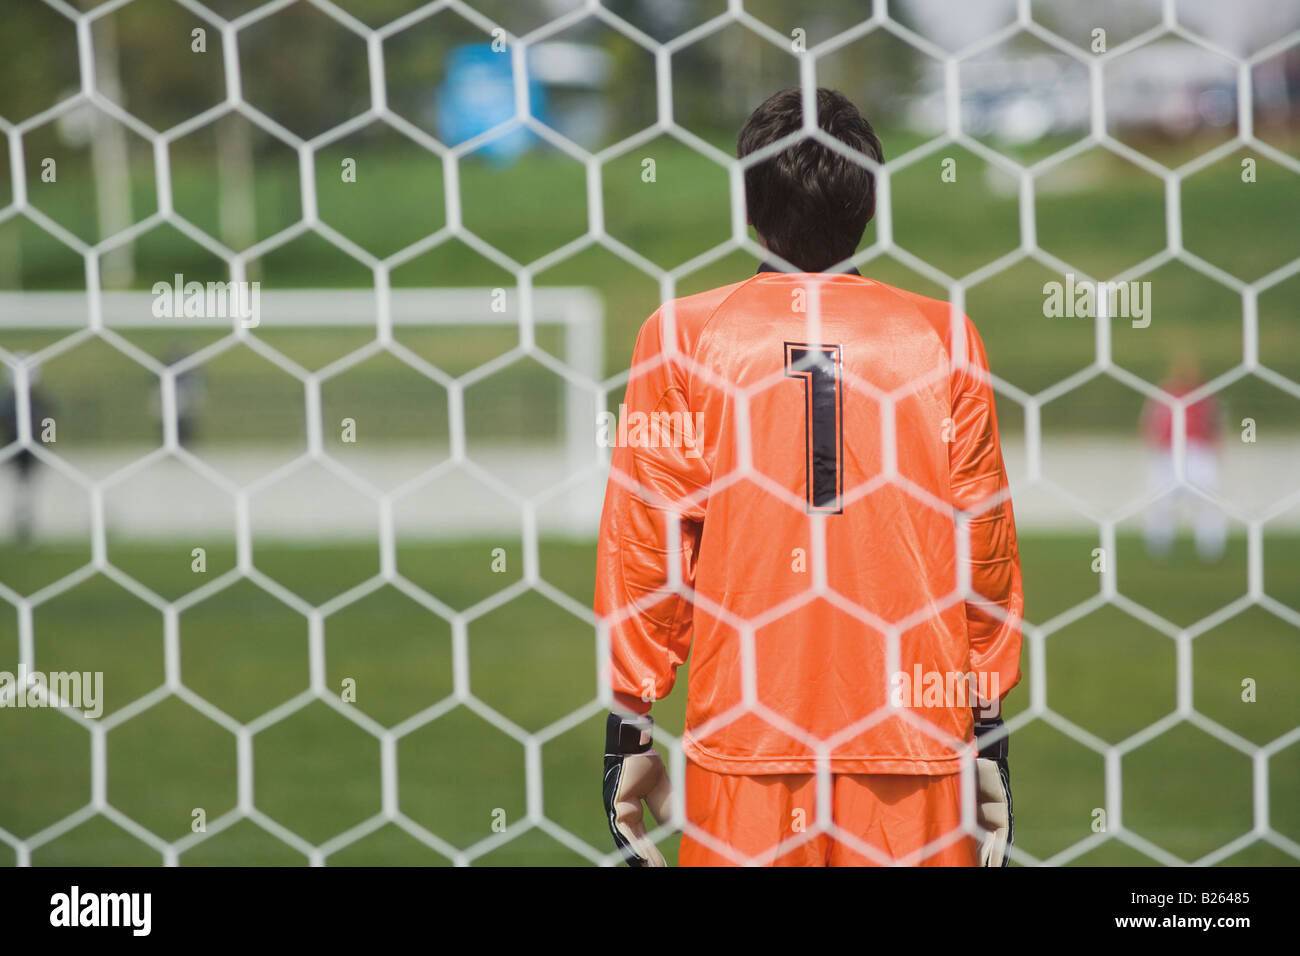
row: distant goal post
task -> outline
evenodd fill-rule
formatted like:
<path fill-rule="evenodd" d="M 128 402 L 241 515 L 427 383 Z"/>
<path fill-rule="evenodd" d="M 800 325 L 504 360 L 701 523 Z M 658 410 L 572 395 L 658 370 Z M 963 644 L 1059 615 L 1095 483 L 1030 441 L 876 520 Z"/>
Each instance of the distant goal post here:
<path fill-rule="evenodd" d="M 156 315 L 156 296 L 152 290 L 106 291 L 92 297 L 83 291 L 0 291 L 0 331 L 155 330 L 225 329 L 233 332 L 322 328 L 408 328 L 519 329 L 522 348 L 517 354 L 542 358 L 563 379 L 559 426 L 559 442 L 566 476 L 608 466 L 608 452 L 596 444 L 597 415 L 604 407 L 604 301 L 595 289 L 572 286 L 546 286 L 529 288 L 526 315 L 521 315 L 520 297 L 513 288 L 469 287 L 298 289 L 258 290 L 257 326 L 249 327 L 236 315 Z M 599 512 L 583 493 L 566 493 L 547 508 L 552 530 L 563 528 L 572 534 L 593 533 Z M 559 327 L 562 338 L 561 355 L 550 356 L 535 345 L 533 327 Z M 463 410 L 450 421 L 453 448 L 465 445 Z M 477 379 L 477 369 L 460 376 L 448 373 L 446 377 Z M 489 524 L 483 531 L 499 530 Z"/>

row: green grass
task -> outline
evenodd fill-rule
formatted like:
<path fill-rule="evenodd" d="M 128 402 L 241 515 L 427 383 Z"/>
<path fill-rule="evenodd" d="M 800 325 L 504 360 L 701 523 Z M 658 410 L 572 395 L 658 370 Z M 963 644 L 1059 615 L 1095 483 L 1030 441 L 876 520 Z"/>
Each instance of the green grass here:
<path fill-rule="evenodd" d="M 1103 150 L 1094 149 L 1043 175 L 1035 206 L 1039 245 L 1084 272 L 1107 278 L 1146 259 L 1165 245 L 1164 193 L 1159 179 Z M 674 140 L 662 137 L 605 163 L 603 200 L 607 232 L 664 269 L 677 268 L 729 238 L 729 197 L 725 170 Z M 954 277 L 964 276 L 1019 246 L 1018 200 L 1006 177 L 963 149 L 945 147 L 896 173 L 891 184 L 895 240 L 902 248 Z M 351 241 L 381 257 L 408 245 L 445 224 L 441 167 L 394 133 L 352 136 L 317 156 L 317 189 L 322 218 Z M 1300 256 L 1300 178 L 1260 157 L 1256 183 L 1241 183 L 1240 154 L 1233 154 L 1186 179 L 1181 190 L 1185 246 L 1212 264 L 1252 281 Z M 588 220 L 583 170 L 576 162 L 548 147 L 503 168 L 469 157 L 459 171 L 465 228 L 522 263 L 531 262 L 583 234 Z M 1092 320 L 1043 317 L 1043 282 L 1061 278 L 1040 264 L 1024 261 L 967 289 L 967 308 L 982 332 L 995 373 L 1019 388 L 1035 393 L 1088 365 L 1095 355 Z M 1191 352 L 1211 375 L 1242 362 L 1241 295 L 1178 262 L 1139 277 L 1151 282 L 1151 326 L 1134 329 L 1126 319 L 1112 322 L 1114 361 L 1153 382 L 1162 379 L 1174 352 Z M 151 374 L 106 343 L 90 341 L 48 361 L 43 382 L 73 437 L 90 444 L 152 439 Z M 209 398 L 201 426 L 204 437 L 223 442 L 298 440 L 303 426 L 303 385 L 241 344 L 205 365 Z M 445 438 L 447 398 L 442 389 L 389 355 L 345 371 L 323 386 L 326 420 L 346 413 L 379 439 Z M 606 302 L 605 371 L 626 368 L 638 327 L 660 302 L 659 283 L 602 247 L 590 246 L 535 274 L 536 285 L 592 285 Z M 561 379 L 529 359 L 489 377 L 466 397 L 470 433 L 490 440 L 554 434 Z M 0 223 L 0 288 L 84 288 L 82 260 L 21 215 Z M 319 236 L 307 234 L 249 263 L 264 289 L 370 286 L 371 271 Z M 513 273 L 455 238 L 393 269 L 393 287 L 473 286 L 515 288 Z M 77 170 L 84 157 L 53 139 L 29 147 L 27 157 L 56 156 L 67 173 L 51 184 L 32 176 L 32 203 L 79 235 L 95 239 L 93 191 Z M 517 330 L 508 327 L 491 332 L 400 328 L 397 341 L 453 375 L 463 374 L 518 344 Z M 170 226 L 158 226 L 133 242 L 136 288 L 178 273 L 195 280 L 226 279 L 224 264 Z M 298 167 L 288 152 L 265 147 L 255 159 L 255 237 L 266 238 L 300 217 Z M 1262 362 L 1300 381 L 1300 333 L 1292 305 L 1300 288 L 1298 275 L 1259 296 L 1259 354 Z M 210 158 L 215 146 L 180 144 L 172 161 L 176 208 L 206 231 L 220 234 L 220 196 Z M 258 331 L 257 336 L 306 369 L 317 369 L 374 339 L 365 328 Z M 742 279 L 755 269 L 752 256 L 736 252 L 680 277 L 675 291 L 686 294 Z M 213 334 L 180 329 L 173 332 L 129 332 L 127 340 L 168 362 L 217 338 Z M 1239 384 L 1241 415 L 1295 414 L 1294 401 L 1254 376 Z M 865 274 L 936 297 L 947 290 L 888 256 L 878 256 L 863 266 Z M 1135 411 L 1123 403 L 1099 402 L 1056 426 L 1131 429 Z M 58 341 L 62 332 L 2 330 L 0 349 L 34 351 Z M 141 219 L 155 209 L 151 167 L 145 162 L 135 175 L 135 215 Z M 538 345 L 562 355 L 558 332 L 541 328 Z M 357 159 L 357 182 L 341 182 L 340 157 Z M 957 181 L 941 182 L 940 163 L 956 160 Z M 646 157 L 656 160 L 655 182 L 641 179 Z M 908 141 L 908 133 L 885 134 L 886 144 Z M 864 249 L 876 240 L 874 223 L 863 240 Z"/>
<path fill-rule="evenodd" d="M 196 807 L 212 822 L 236 805 L 236 740 L 232 734 L 173 695 L 131 718 L 107 734 L 107 793 L 111 805 L 168 841 L 187 836 Z M 314 702 L 266 728 L 254 737 L 254 800 L 259 810 L 316 845 L 381 811 L 381 755 L 377 739 L 325 703 Z M 244 580 L 183 612 L 179 619 L 180 666 L 184 685 L 240 722 L 250 722 L 310 686 L 307 618 Z M 536 732 L 595 698 L 596 665 L 592 632 L 582 621 L 532 590 L 468 623 L 469 677 L 476 696 L 526 731 Z M 524 747 L 463 706 L 402 737 L 398 750 L 400 807 L 410 818 L 461 849 L 492 835 L 494 814 L 516 829 L 525 816 Z M 1175 698 L 1175 643 L 1112 606 L 1052 632 L 1046 641 L 1047 700 L 1056 714 L 1115 744 L 1173 710 Z M 453 640 L 449 623 L 387 585 L 324 619 L 325 681 L 332 694 L 355 680 L 357 711 L 390 728 L 451 693 Z M 1170 852 L 1191 860 L 1220 847 L 1252 826 L 1249 758 L 1184 722 L 1123 758 L 1125 824 Z M 105 671 L 106 715 L 159 686 L 165 677 L 163 616 L 112 581 L 98 574 L 38 605 L 33 618 L 38 668 Z M 1300 637 L 1292 626 L 1256 607 L 1199 636 L 1192 644 L 1196 709 L 1252 744 L 1262 746 L 1300 724 Z M 88 733 L 54 711 L 6 709 L 0 739 L 0 827 L 26 839 L 90 801 L 91 744 Z M 1102 757 L 1038 718 L 1011 737 L 1018 846 L 1040 859 L 1091 836 L 1095 808 L 1104 807 Z M 1120 591 L 1179 625 L 1190 624 L 1245 593 L 1245 547 L 1235 538 L 1220 565 L 1199 565 L 1185 540 L 1166 564 L 1151 564 L 1135 538 L 1120 537 L 1117 561 Z M 478 540 L 403 546 L 398 571 L 456 610 L 467 610 L 520 577 L 519 543 Z M 607 842 L 598 795 L 602 719 L 598 713 L 541 748 L 544 811 L 555 823 L 601 850 Z M 1098 592 L 1091 567 L 1095 536 L 1024 533 L 1022 550 L 1028 617 L 1042 624 Z M 374 548 L 341 546 L 258 546 L 254 561 L 268 575 L 318 605 L 378 571 Z M 109 543 L 110 561 L 168 600 L 180 598 L 233 564 L 233 551 L 213 542 L 206 576 L 190 571 L 190 547 Z M 157 863 L 159 854 L 105 817 L 95 817 L 34 851 L 34 864 Z M 181 856 L 185 864 L 306 863 L 303 854 L 245 820 L 208 838 Z M 69 546 L 0 550 L 0 581 L 23 594 L 33 593 L 88 562 L 88 552 Z M 444 864 L 449 861 L 391 824 L 331 854 L 330 864 Z M 542 578 L 584 605 L 591 600 L 594 552 L 590 543 L 543 540 L 539 555 Z M 1269 766 L 1272 826 L 1300 840 L 1300 744 L 1275 755 Z M 1300 537 L 1276 534 L 1265 536 L 1266 591 L 1300 609 Z M 535 828 L 482 857 L 478 864 L 570 864 L 582 858 Z M 1079 859 L 1084 864 L 1150 863 L 1144 856 L 1112 840 Z M 15 669 L 17 653 L 17 614 L 0 615 L 0 669 Z M 682 685 L 655 710 L 662 727 L 680 733 L 685 696 Z M 1295 863 L 1270 847 L 1256 843 L 1228 863 Z M 1008 699 L 1012 714 L 1028 706 L 1027 682 Z M 491 571 L 492 549 L 506 546 L 506 572 Z M 1242 702 L 1242 680 L 1255 680 L 1256 701 Z M 667 838 L 663 849 L 674 860 L 677 839 Z"/>

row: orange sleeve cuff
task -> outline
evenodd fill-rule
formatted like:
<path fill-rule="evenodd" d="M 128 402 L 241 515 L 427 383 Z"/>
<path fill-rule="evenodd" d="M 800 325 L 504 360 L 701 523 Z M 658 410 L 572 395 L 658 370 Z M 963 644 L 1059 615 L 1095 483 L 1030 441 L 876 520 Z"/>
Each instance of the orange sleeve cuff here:
<path fill-rule="evenodd" d="M 651 702 L 643 701 L 640 697 L 617 691 L 614 694 L 614 699 L 617 706 L 621 708 L 635 713 L 641 715 L 648 713 L 651 708 Z"/>

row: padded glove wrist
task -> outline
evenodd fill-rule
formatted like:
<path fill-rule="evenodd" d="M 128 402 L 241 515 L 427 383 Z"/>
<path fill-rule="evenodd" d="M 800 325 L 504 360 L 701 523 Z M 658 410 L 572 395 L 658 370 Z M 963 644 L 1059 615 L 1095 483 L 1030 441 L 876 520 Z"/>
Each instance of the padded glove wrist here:
<path fill-rule="evenodd" d="M 1004 867 L 1008 865 L 1014 836 L 1012 799 L 1009 778 L 1009 740 L 1005 734 L 994 740 L 988 739 L 1002 730 L 1003 722 L 1001 718 L 982 719 L 977 717 L 975 723 L 975 735 L 979 752 L 976 762 L 976 820 L 982 831 L 980 837 L 979 858 L 981 866 Z"/>
<path fill-rule="evenodd" d="M 671 786 L 665 766 L 653 745 L 653 720 L 648 716 L 628 718 L 610 712 L 607 721 L 602 794 L 606 816 L 616 847 L 631 867 L 667 866 L 663 856 L 647 836 L 642 801 L 648 805 L 655 819 L 661 824 L 671 817 Z"/>

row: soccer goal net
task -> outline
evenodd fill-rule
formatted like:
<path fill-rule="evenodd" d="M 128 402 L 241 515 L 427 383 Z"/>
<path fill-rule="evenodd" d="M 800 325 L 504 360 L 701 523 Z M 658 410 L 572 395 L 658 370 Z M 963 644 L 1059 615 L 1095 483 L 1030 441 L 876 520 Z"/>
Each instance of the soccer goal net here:
<path fill-rule="evenodd" d="M 45 0 L 13 15 L 0 76 L 0 354 L 5 369 L 0 582 L 0 763 L 17 769 L 0 793 L 0 862 L 33 863 L 618 863 L 595 792 L 608 690 L 608 628 L 591 610 L 592 547 L 637 328 L 662 303 L 747 277 L 766 254 L 748 227 L 734 133 L 752 108 L 781 87 L 844 89 L 882 133 L 875 218 L 851 263 L 865 275 L 949 302 L 954 329 L 968 313 L 987 343 L 1025 575 L 1023 682 L 1007 701 L 1018 864 L 1295 862 L 1300 856 L 1300 719 L 1294 705 L 1300 662 L 1299 352 L 1296 325 L 1300 8 L 1256 3 L 1249 19 L 1212 4 L 885 0 L 808 5 L 764 0 L 669 5 L 639 0 L 386 0 L 372 4 L 337 0 Z M 685 667 L 674 695 L 655 705 L 656 734 L 677 788 L 676 813 L 653 832 L 671 859 L 681 829 Z M 822 833 L 855 841 L 820 813 L 756 856 L 694 832 L 737 863 L 764 863 Z M 963 751 L 964 825 L 925 851 L 974 832 L 972 759 Z M 828 595 L 824 554 L 811 554 L 809 599 Z M 742 712 L 771 715 L 752 673 Z M 814 740 L 819 787 L 829 787 L 829 741 Z M 884 622 L 895 651 L 911 619 Z M 815 293 L 807 342 L 819 342 Z M 977 598 L 962 581 L 948 599 Z"/>

